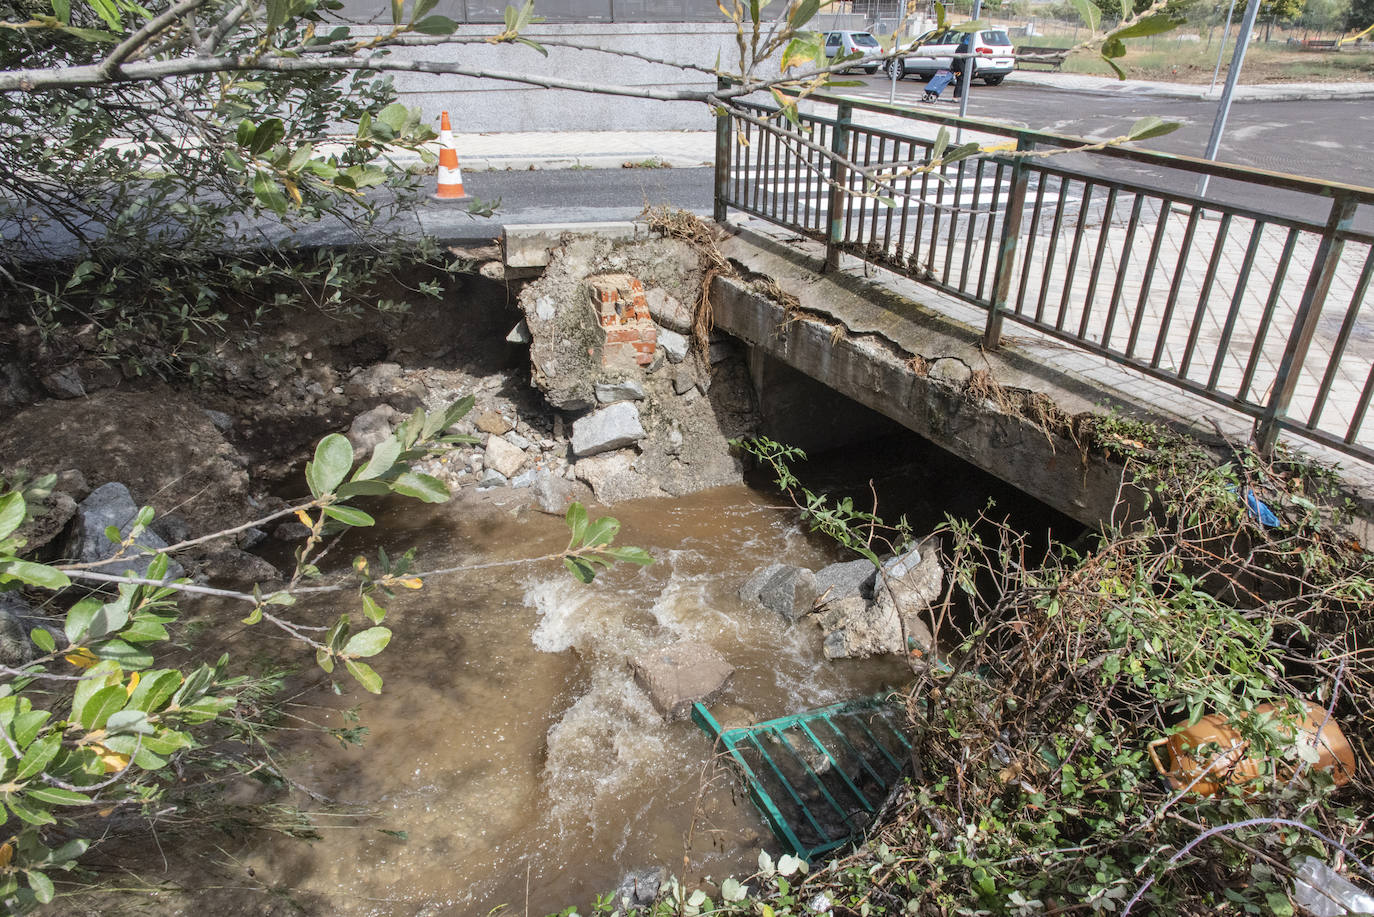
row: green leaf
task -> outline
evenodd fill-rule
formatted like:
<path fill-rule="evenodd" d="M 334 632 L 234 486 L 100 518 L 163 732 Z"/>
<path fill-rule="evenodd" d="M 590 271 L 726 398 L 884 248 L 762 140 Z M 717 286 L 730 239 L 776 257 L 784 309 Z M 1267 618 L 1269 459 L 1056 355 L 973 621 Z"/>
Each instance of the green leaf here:
<path fill-rule="evenodd" d="M 1124 57 L 1127 49 L 1124 42 L 1116 38 L 1109 38 L 1104 43 L 1101 48 L 1100 52 L 1103 58 L 1117 58 Z"/>
<path fill-rule="evenodd" d="M 104 727 L 110 735 L 125 734 L 148 734 L 154 731 L 153 727 L 148 721 L 148 714 L 142 711 L 125 709 L 112 714 L 106 722 Z"/>
<path fill-rule="evenodd" d="M 1073 6 L 1078 13 L 1080 19 L 1092 33 L 1097 31 L 1101 13 L 1100 9 L 1090 0 L 1071 0 Z"/>
<path fill-rule="evenodd" d="M 326 648 L 321 648 L 316 650 L 316 661 L 318 666 L 327 673 L 332 673 L 334 669 L 333 657 Z"/>
<path fill-rule="evenodd" d="M 437 6 L 438 0 L 417 0 L 412 11 L 412 20 L 418 19 L 423 17 Z"/>
<path fill-rule="evenodd" d="M 345 663 L 348 671 L 369 693 L 380 694 L 382 686 L 382 679 L 368 664 L 351 659 L 346 659 Z"/>
<path fill-rule="evenodd" d="M 726 878 L 721 886 L 721 896 L 724 901 L 731 903 L 741 901 L 745 899 L 748 893 L 748 889 L 739 882 L 733 878 Z"/>
<path fill-rule="evenodd" d="M 363 614 L 367 615 L 367 619 L 374 624 L 381 624 L 386 615 L 386 609 L 376 603 L 378 601 L 368 594 L 363 597 Z"/>
<path fill-rule="evenodd" d="M 577 580 L 585 584 L 591 583 L 594 579 L 596 574 L 595 568 L 583 558 L 565 557 L 564 560 L 565 565 Z"/>
<path fill-rule="evenodd" d="M 35 786 L 25 788 L 25 796 L 50 805 L 78 805 L 90 803 L 92 798 L 82 793 L 55 787 Z"/>
<path fill-rule="evenodd" d="M 980 152 L 981 148 L 977 142 L 968 142 L 950 151 L 942 158 L 941 163 L 948 164 L 967 158 Z"/>
<path fill-rule="evenodd" d="M 1157 116 L 1147 116 L 1136 121 L 1131 127 L 1128 134 L 1131 140 L 1141 140 L 1166 135 L 1175 131 L 1182 125 L 1178 122 L 1171 122 L 1165 121 Z"/>
<path fill-rule="evenodd" d="M 30 710 L 19 714 L 14 718 L 12 730 L 15 743 L 21 748 L 26 748 L 34 741 L 43 725 L 50 718 L 51 712 L 44 710 Z"/>
<path fill-rule="evenodd" d="M 1120 40 L 1153 36 L 1175 29 L 1178 24 L 1172 17 L 1166 14 L 1155 14 L 1126 27 L 1110 33 L 1109 38 Z"/>
<path fill-rule="evenodd" d="M 813 18 L 820 8 L 820 0 L 803 0 L 789 15 L 789 25 L 795 29 L 800 29 Z"/>
<path fill-rule="evenodd" d="M 129 696 L 124 685 L 118 683 L 101 688 L 78 710 L 73 708 L 73 715 L 87 731 L 103 727 L 110 716 L 123 709 Z"/>
<path fill-rule="evenodd" d="M 0 583 L 16 580 L 35 586 L 52 590 L 60 589 L 70 585 L 70 581 L 66 575 L 55 568 L 42 564 L 19 560 L 0 561 Z"/>
<path fill-rule="evenodd" d="M 69 0 L 51 0 L 51 7 L 57 19 L 65 25 L 70 24 L 70 4 Z"/>
<path fill-rule="evenodd" d="M 590 546 L 602 546 L 611 544 L 620 528 L 620 522 L 613 517 L 603 516 L 590 523 L 586 529 L 583 538 L 583 544 Z"/>
<path fill-rule="evenodd" d="M 15 782 L 27 780 L 41 773 L 57 754 L 61 747 L 61 736 L 57 734 L 50 734 L 34 741 L 29 747 L 20 761 L 14 778 Z"/>
<path fill-rule="evenodd" d="M 354 482 L 364 481 L 374 479 L 388 472 L 394 465 L 401 452 L 401 445 L 395 437 L 389 437 L 376 445 L 369 460 L 353 477 Z"/>
<path fill-rule="evenodd" d="M 1120 66 L 1111 58 L 1104 56 L 1102 58 L 1115 72 L 1117 79 L 1123 81 L 1127 78 L 1124 69 Z"/>
<path fill-rule="evenodd" d="M 26 870 L 25 875 L 36 899 L 41 904 L 47 904 L 52 901 L 55 893 L 54 885 L 45 873 L 37 870 Z"/>
<path fill-rule="evenodd" d="M 371 657 L 381 652 L 389 643 L 392 633 L 387 627 L 373 627 L 352 636 L 342 650 L 346 656 L 361 657 Z"/>
<path fill-rule="evenodd" d="M 26 505 L 23 495 L 17 491 L 12 491 L 0 497 L 0 538 L 5 538 L 18 528 L 23 523 L 26 513 Z"/>
<path fill-rule="evenodd" d="M 450 497 L 447 487 L 439 480 L 429 475 L 413 472 L 406 472 L 397 477 L 392 486 L 394 492 L 403 496 L 411 497 L 429 503 L 439 503 L 446 502 Z"/>
<path fill-rule="evenodd" d="M 114 639 L 92 648 L 95 655 L 102 659 L 117 661 L 125 670 L 138 670 L 146 668 L 154 663 L 154 657 L 148 651 L 138 648 L 121 639 Z"/>
<path fill-rule="evenodd" d="M 55 649 L 55 641 L 51 633 L 46 628 L 38 627 L 30 631 L 30 638 L 34 644 L 45 653 L 52 653 Z"/>
<path fill-rule="evenodd" d="M 931 149 L 929 161 L 934 162 L 941 160 L 944 153 L 948 146 L 950 135 L 948 129 L 942 126 L 939 130 Z"/>
<path fill-rule="evenodd" d="M 267 30 L 269 34 L 275 31 L 286 22 L 289 12 L 290 0 L 267 0 Z"/>
<path fill-rule="evenodd" d="M 585 506 L 574 500 L 569 506 L 566 512 L 565 520 L 570 530 L 572 544 L 582 544 L 582 537 L 587 528 L 588 516 Z"/>
<path fill-rule="evenodd" d="M 402 20 L 403 8 L 404 0 L 391 0 L 391 8 L 393 24 L 397 25 L 401 24 Z"/>
<path fill-rule="evenodd" d="M 258 201 L 264 206 L 279 214 L 285 214 L 288 204 L 285 195 L 280 191 L 271 175 L 265 172 L 259 171 L 255 176 L 253 183 L 253 192 Z"/>
<path fill-rule="evenodd" d="M 623 546 L 619 547 L 608 547 L 603 552 L 618 561 L 644 566 L 652 565 L 655 561 L 651 554 L 645 549 L 635 546 Z"/>
<path fill-rule="evenodd" d="M 68 26 L 62 26 L 61 31 L 87 41 L 112 44 L 118 42 L 118 36 L 108 31 Z"/>
<path fill-rule="evenodd" d="M 251 120 L 245 118 L 241 120 L 237 128 L 235 137 L 237 145 L 246 147 L 251 143 L 256 127 Z"/>
<path fill-rule="evenodd" d="M 40 826 L 54 823 L 56 820 L 50 813 L 45 810 L 31 808 L 15 794 L 6 794 L 4 800 L 12 812 L 19 818 L 29 824 Z"/>
<path fill-rule="evenodd" d="M 427 17 L 413 25 L 412 29 L 423 34 L 434 35 L 447 35 L 452 33 L 458 28 L 458 24 L 453 20 L 441 15 L 435 15 Z"/>
<path fill-rule="evenodd" d="M 172 670 L 160 670 L 155 672 L 144 673 L 126 705 L 126 709 L 154 712 L 160 711 L 165 704 L 182 684 L 182 677 L 179 672 Z"/>
<path fill-rule="evenodd" d="M 285 126 L 280 118 L 269 118 L 256 126 L 249 149 L 251 154 L 256 157 L 265 153 L 281 140 L 285 133 Z"/>
<path fill-rule="evenodd" d="M 375 525 L 375 520 L 370 515 L 353 507 L 337 505 L 323 507 L 324 514 L 349 526 L 364 527 Z"/>
<path fill-rule="evenodd" d="M 333 492 L 344 480 L 352 466 L 354 454 L 352 446 L 344 436 L 337 434 L 330 434 L 322 439 L 317 446 L 313 462 L 307 463 L 306 470 L 307 482 L 313 495 L 317 497 Z"/>
<path fill-rule="evenodd" d="M 335 492 L 336 496 L 343 500 L 357 496 L 384 496 L 393 492 L 391 485 L 375 480 L 356 480 L 340 485 Z"/>
<path fill-rule="evenodd" d="M 118 33 L 124 32 L 121 15 L 111 0 L 90 0 L 90 5 L 105 22 L 113 32 Z"/>

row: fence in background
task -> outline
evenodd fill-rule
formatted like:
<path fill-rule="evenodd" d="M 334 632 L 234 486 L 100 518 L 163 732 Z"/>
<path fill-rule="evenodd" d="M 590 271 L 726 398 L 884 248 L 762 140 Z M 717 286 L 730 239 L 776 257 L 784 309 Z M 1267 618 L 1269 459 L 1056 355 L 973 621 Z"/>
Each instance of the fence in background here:
<path fill-rule="evenodd" d="M 1087 141 L 872 102 L 812 96 L 834 114 L 801 114 L 801 134 L 783 137 L 737 115 L 718 120 L 716 216 L 733 208 L 825 242 L 831 266 L 846 252 L 986 309 L 985 344 L 996 348 L 1006 319 L 1030 327 L 1088 353 L 1096 354 L 1253 418 L 1260 448 L 1271 449 L 1283 429 L 1374 462 L 1374 423 L 1368 415 L 1374 388 L 1374 307 L 1367 302 L 1374 259 L 1374 190 L 1123 147 L 1076 152 Z M 910 171 L 929 160 L 936 132 L 942 125 L 1001 150 L 982 153 L 929 174 Z M 771 106 L 746 105 L 746 116 L 774 118 Z M 1206 198 L 1195 193 L 1201 176 L 1209 177 Z M 876 183 L 873 168 L 889 176 Z"/>

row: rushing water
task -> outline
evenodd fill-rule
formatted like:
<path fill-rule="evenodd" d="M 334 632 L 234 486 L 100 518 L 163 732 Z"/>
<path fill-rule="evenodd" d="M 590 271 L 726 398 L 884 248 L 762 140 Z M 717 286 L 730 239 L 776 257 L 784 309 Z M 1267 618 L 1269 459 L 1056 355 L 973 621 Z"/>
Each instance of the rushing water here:
<path fill-rule="evenodd" d="M 254 837 L 225 859 L 261 888 L 280 889 L 309 913 L 351 915 L 484 914 L 501 903 L 536 916 L 609 890 L 631 869 L 661 865 L 680 876 L 748 874 L 760 845 L 777 848 L 748 801 L 734 796 L 732 776 L 711 764 L 711 744 L 689 720 L 665 724 L 632 678 L 627 659 L 680 638 L 709 642 L 737 668 L 718 713 L 729 722 L 770 717 L 896 686 L 906 674 L 900 664 L 884 660 L 830 662 L 822 657 L 818 630 L 808 621 L 791 628 L 772 612 L 740 603 L 735 590 L 756 568 L 778 560 L 818 567 L 837 558 L 832 549 L 802 533 L 785 507 L 741 485 L 676 500 L 638 501 L 615 508 L 623 524 L 620 542 L 648 547 L 658 561 L 649 568 L 619 567 L 583 587 L 553 561 L 491 567 L 434 579 L 390 606 L 393 642 L 375 662 L 386 683 L 382 696 L 334 696 L 323 686 L 304 699 L 326 706 L 329 725 L 350 726 L 346 712 L 352 706 L 369 733 L 361 749 L 309 734 L 284 749 L 293 780 L 336 804 L 340 817 L 324 817 L 320 842 Z M 486 564 L 558 551 L 567 543 L 562 519 L 514 507 L 523 500 L 507 494 L 510 505 L 496 513 L 467 514 L 460 507 L 397 506 L 379 520 L 388 545 L 415 546 L 431 566 L 463 559 Z M 223 895 L 210 894 L 197 914 L 234 911 Z"/>

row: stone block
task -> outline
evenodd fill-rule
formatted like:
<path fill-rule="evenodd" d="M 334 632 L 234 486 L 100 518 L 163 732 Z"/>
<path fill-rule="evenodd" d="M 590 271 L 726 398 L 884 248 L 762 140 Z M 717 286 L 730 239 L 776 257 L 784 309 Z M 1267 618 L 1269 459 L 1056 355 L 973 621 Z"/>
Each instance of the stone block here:
<path fill-rule="evenodd" d="M 819 600 L 828 603 L 855 596 L 872 596 L 872 585 L 877 569 L 873 563 L 866 559 L 858 560 L 832 564 L 816 572 L 815 577 Z"/>
<path fill-rule="evenodd" d="M 778 563 L 764 568 L 746 581 L 739 591 L 740 597 L 747 602 L 757 602 L 774 611 L 790 621 L 794 621 L 811 612 L 818 594 L 816 576 L 812 571 L 795 566 Z"/>
<path fill-rule="evenodd" d="M 672 721 L 688 716 L 694 702 L 710 703 L 724 688 L 734 669 L 716 650 L 706 644 L 688 641 L 683 641 L 641 655 L 632 661 L 635 680 L 646 691 L 655 707 L 666 720 Z"/>
<path fill-rule="evenodd" d="M 633 445 L 646 435 L 641 423 L 638 409 L 633 402 L 624 401 L 602 408 L 580 419 L 573 424 L 572 447 L 575 456 L 584 457 Z"/>
<path fill-rule="evenodd" d="M 114 557 L 118 549 L 105 535 L 106 528 L 114 526 L 124 538 L 131 529 L 139 508 L 126 486 L 115 481 L 97 488 L 79 504 L 72 543 L 67 553 L 78 561 L 87 564 Z M 137 576 L 145 576 L 153 559 L 151 554 L 135 553 L 100 567 L 101 572 L 120 574 L 130 570 Z M 167 547 L 167 543 L 150 530 L 145 530 L 134 539 L 134 544 L 155 550 Z M 168 564 L 167 578 L 176 579 L 184 576 L 184 568 L 174 560 Z"/>
<path fill-rule="evenodd" d="M 514 429 L 514 425 L 506 418 L 496 411 L 486 411 L 477 417 L 475 424 L 476 428 L 482 432 L 501 436 Z"/>
<path fill-rule="evenodd" d="M 688 355 L 690 348 L 690 339 L 685 335 L 661 326 L 658 330 L 657 342 L 663 348 L 666 358 L 673 363 L 681 363 Z"/>
<path fill-rule="evenodd" d="M 493 435 L 488 438 L 483 460 L 484 468 L 493 469 L 507 478 L 511 478 L 526 464 L 527 454 L 519 448 L 500 436 Z"/>
<path fill-rule="evenodd" d="M 594 390 L 598 403 L 609 404 L 621 401 L 637 401 L 644 400 L 646 396 L 643 385 L 632 379 L 618 381 L 595 383 Z"/>

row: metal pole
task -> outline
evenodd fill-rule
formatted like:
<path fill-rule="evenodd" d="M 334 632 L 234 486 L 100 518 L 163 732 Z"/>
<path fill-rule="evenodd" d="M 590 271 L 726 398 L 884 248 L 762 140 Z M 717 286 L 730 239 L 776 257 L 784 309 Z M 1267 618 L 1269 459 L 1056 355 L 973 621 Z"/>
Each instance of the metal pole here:
<path fill-rule="evenodd" d="M 1230 0 L 1222 40 L 1219 47 L 1217 61 L 1213 76 L 1209 90 L 1209 94 L 1215 90 L 1216 83 L 1219 76 L 1219 71 L 1224 53 L 1224 47 L 1225 41 L 1229 36 L 1229 29 L 1235 4 L 1235 0 Z"/>
<path fill-rule="evenodd" d="M 975 57 L 969 57 L 964 60 L 963 71 L 960 75 L 960 95 L 959 116 L 962 118 L 966 116 L 968 102 L 972 81 Z M 982 0 L 974 0 L 971 14 L 973 20 L 977 21 L 981 12 Z M 970 40 L 970 53 L 977 43 Z"/>
<path fill-rule="evenodd" d="M 831 161 L 830 179 L 831 183 L 827 209 L 829 224 L 826 253 L 826 270 L 831 271 L 838 269 L 840 265 L 841 247 L 846 237 L 845 212 L 847 201 L 848 168 L 841 162 L 849 156 L 850 134 L 849 126 L 853 115 L 852 103 L 840 102 L 837 107 L 831 150 L 838 158 Z"/>
<path fill-rule="evenodd" d="M 1234 89 L 1239 77 L 1250 38 L 1259 8 L 1259 0 L 1248 0 L 1242 23 L 1237 38 L 1237 43 L 1221 98 L 1218 104 L 1218 109 L 1204 158 L 1210 160 L 1215 160 L 1225 127 Z M 1209 176 L 1204 174 L 1199 181 L 1197 194 L 1201 197 L 1206 195 Z"/>
<path fill-rule="evenodd" d="M 716 128 L 714 198 L 713 216 L 716 223 L 725 224 L 728 213 L 729 182 L 731 167 L 733 140 L 731 118 L 727 110 L 721 109 L 716 117 Z M 717 86 L 718 90 L 725 90 L 731 85 L 728 79 L 718 77 Z"/>

